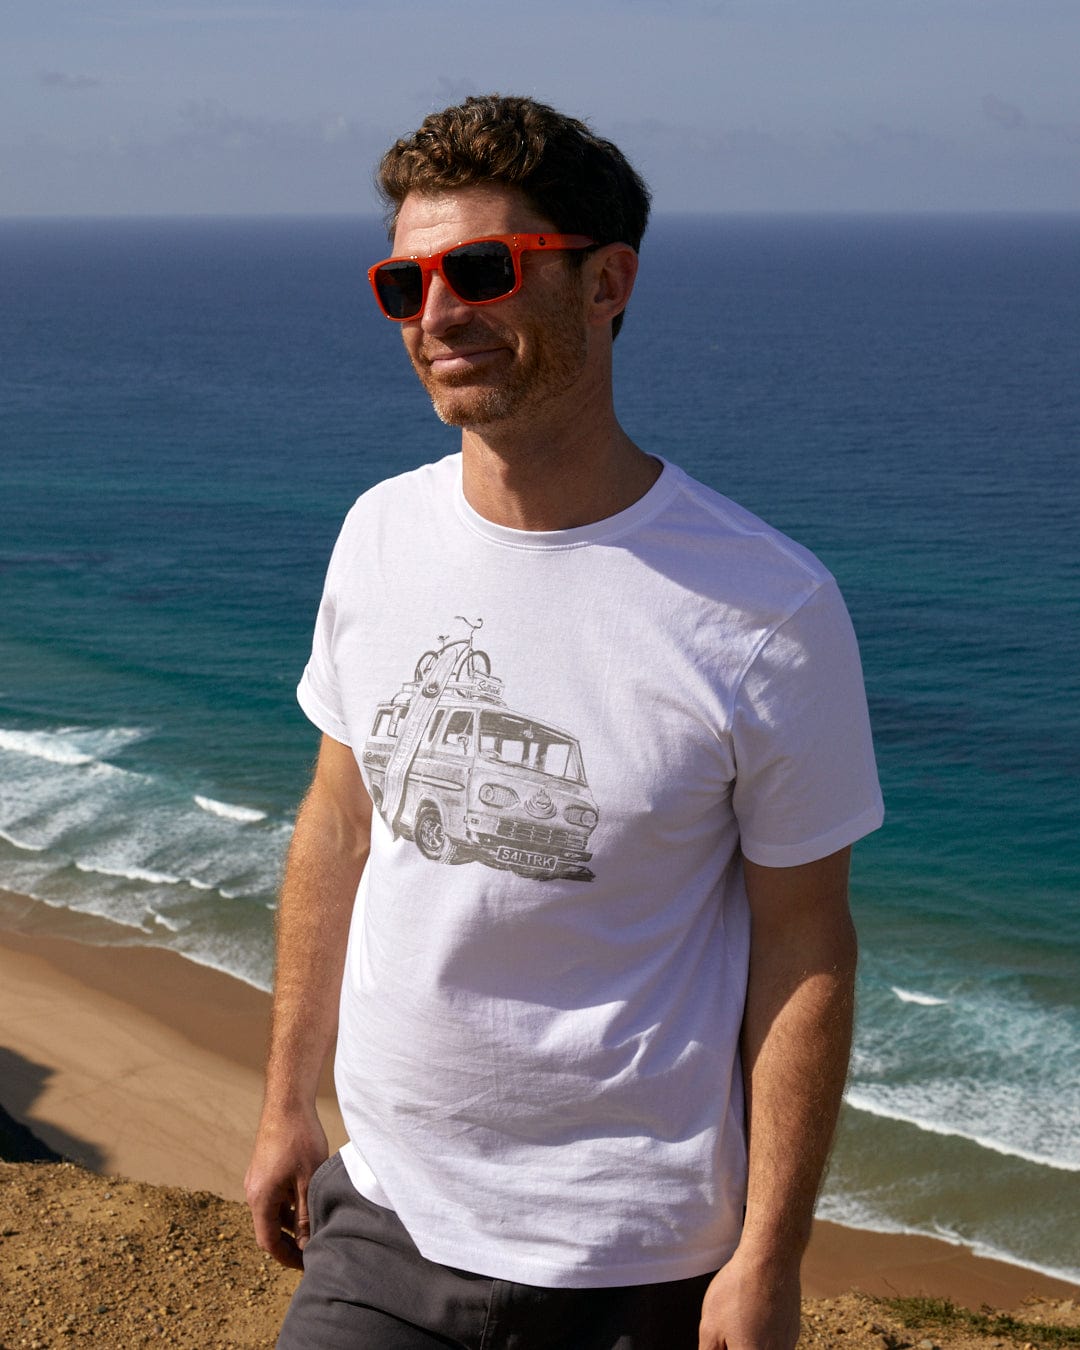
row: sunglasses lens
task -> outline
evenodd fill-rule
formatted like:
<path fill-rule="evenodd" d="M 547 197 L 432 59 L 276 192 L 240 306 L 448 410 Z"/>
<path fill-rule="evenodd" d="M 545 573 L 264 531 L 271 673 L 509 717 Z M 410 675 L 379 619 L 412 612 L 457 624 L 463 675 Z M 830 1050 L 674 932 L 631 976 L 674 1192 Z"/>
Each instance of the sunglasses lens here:
<path fill-rule="evenodd" d="M 506 244 L 491 240 L 466 244 L 447 252 L 443 259 L 443 274 L 458 297 L 467 302 L 475 303 L 497 299 L 508 294 L 514 289 L 515 277 L 512 254 Z"/>
<path fill-rule="evenodd" d="M 423 274 L 418 264 L 407 260 L 386 262 L 375 271 L 375 281 L 379 299 L 387 314 L 394 319 L 408 319 L 418 314 L 422 308 L 423 296 Z"/>

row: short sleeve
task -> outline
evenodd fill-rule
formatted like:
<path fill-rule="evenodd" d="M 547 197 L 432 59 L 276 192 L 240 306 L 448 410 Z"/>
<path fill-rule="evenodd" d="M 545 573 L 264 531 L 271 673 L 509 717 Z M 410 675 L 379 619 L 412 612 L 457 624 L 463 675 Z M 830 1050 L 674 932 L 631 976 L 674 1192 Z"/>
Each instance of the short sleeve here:
<path fill-rule="evenodd" d="M 734 707 L 732 729 L 735 764 L 734 807 L 744 856 L 763 866 L 786 867 L 810 862 L 843 848 L 881 825 L 883 814 L 859 654 L 850 619 L 835 583 L 830 578 L 766 639 L 741 680 Z"/>
<path fill-rule="evenodd" d="M 332 582 L 333 570 L 331 566 L 317 616 L 311 655 L 301 678 L 297 691 L 297 699 L 304 713 L 320 731 L 347 745 L 351 743 L 349 730 L 345 720 L 333 657 L 333 639 L 337 608 L 333 595 Z"/>

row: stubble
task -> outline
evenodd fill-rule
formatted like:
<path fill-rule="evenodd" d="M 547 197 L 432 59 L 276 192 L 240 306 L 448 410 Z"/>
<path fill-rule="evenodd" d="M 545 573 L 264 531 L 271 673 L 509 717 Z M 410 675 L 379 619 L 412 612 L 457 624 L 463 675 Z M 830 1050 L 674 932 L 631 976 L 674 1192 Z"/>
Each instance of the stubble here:
<path fill-rule="evenodd" d="M 453 344 L 439 344 L 466 350 L 492 344 L 502 348 L 490 372 L 477 373 L 469 371 L 439 375 L 433 373 L 423 348 L 412 358 L 417 374 L 431 398 L 435 414 L 448 426 L 483 428 L 514 421 L 524 415 L 535 413 L 546 403 L 565 394 L 579 378 L 586 365 L 587 343 L 581 316 L 576 274 L 567 274 L 564 286 L 557 287 L 542 311 L 519 325 L 500 325 L 493 317 L 481 316 L 455 336 Z"/>

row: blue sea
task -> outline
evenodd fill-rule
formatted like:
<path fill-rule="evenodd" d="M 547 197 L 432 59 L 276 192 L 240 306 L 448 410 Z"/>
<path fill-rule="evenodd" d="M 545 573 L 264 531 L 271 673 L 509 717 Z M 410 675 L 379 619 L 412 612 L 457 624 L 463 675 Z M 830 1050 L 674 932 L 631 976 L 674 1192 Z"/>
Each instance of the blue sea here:
<path fill-rule="evenodd" d="M 860 638 L 888 815 L 885 828 L 856 848 L 852 897 L 862 941 L 857 1039 L 851 1080 L 821 1215 L 855 1227 L 932 1234 L 1080 1281 L 1080 489 L 1080 217 L 659 218 L 646 241 L 638 289 L 616 349 L 618 407 L 629 433 L 812 547 L 840 578 Z M 67 933 L 87 942 L 163 945 L 264 988 L 270 984 L 275 885 L 317 740 L 293 701 L 329 552 L 347 506 L 372 482 L 454 450 L 366 289 L 365 267 L 387 250 L 377 221 L 362 219 L 0 221 L 0 887 L 0 925 Z"/>

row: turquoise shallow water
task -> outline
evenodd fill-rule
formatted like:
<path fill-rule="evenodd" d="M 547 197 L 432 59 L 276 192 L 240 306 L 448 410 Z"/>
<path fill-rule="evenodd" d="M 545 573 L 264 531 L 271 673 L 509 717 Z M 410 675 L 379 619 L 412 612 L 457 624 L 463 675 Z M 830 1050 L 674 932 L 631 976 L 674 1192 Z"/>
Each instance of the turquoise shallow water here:
<path fill-rule="evenodd" d="M 889 820 L 857 850 L 853 897 L 863 943 L 858 1038 L 848 1101 L 822 1213 L 848 1223 L 958 1237 L 1025 1263 L 1080 1276 L 1080 905 L 1080 691 L 1076 455 L 1080 433 L 1080 222 L 1075 219 L 696 219 L 657 221 L 617 357 L 619 407 L 630 433 L 812 546 L 840 577 L 861 641 Z M 346 507 L 370 482 L 454 448 L 407 371 L 395 334 L 367 297 L 363 267 L 385 250 L 374 221 L 0 222 L 0 884 L 38 899 L 58 921 L 71 909 L 123 923 L 125 940 L 166 945 L 261 985 L 269 980 L 273 889 L 316 739 L 293 703 L 327 555 Z"/>

